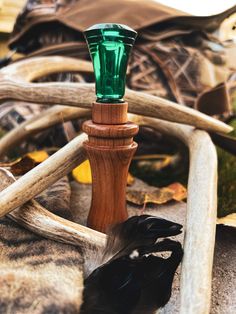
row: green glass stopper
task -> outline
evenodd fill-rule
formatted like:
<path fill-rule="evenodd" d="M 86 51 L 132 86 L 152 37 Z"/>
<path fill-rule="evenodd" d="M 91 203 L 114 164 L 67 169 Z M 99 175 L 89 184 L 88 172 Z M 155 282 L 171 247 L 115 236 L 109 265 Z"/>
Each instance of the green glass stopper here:
<path fill-rule="evenodd" d="M 95 75 L 97 102 L 110 103 L 116 103 L 123 102 L 123 98 L 125 90 L 125 81 L 127 66 L 129 55 L 137 34 L 134 30 L 125 25 L 119 24 L 96 24 L 85 31 L 85 36 L 93 63 Z"/>

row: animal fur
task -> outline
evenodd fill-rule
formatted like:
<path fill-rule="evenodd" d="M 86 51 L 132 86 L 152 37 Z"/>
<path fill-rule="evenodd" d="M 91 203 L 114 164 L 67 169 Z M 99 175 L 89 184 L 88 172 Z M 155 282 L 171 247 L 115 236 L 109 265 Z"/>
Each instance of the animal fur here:
<path fill-rule="evenodd" d="M 0 314 L 73 314 L 78 313 L 82 302 L 83 282 L 83 258 L 79 249 L 73 246 L 58 243 L 36 235 L 28 231 L 6 218 L 0 218 Z M 70 188 L 67 178 L 63 178 L 47 190 L 36 199 L 48 209 L 62 216 L 68 216 L 70 200 Z M 3 181 L 1 177 L 0 183 L 2 187 Z"/>

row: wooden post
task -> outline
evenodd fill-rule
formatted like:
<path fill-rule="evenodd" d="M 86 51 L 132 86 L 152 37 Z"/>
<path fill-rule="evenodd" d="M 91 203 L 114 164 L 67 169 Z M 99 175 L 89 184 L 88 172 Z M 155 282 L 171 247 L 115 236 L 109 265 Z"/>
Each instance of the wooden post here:
<path fill-rule="evenodd" d="M 135 123 L 127 122 L 127 115 L 128 103 L 103 104 L 94 102 L 92 110 L 92 120 L 86 121 L 83 125 L 83 129 L 88 135 L 88 140 L 84 144 L 91 165 L 92 175 L 92 201 L 88 219 L 88 226 L 94 229 L 105 233 L 111 225 L 124 221 L 128 218 L 126 206 L 126 189 L 128 170 L 131 160 L 137 148 L 137 144 L 133 141 L 133 137 L 138 131 L 138 127 Z"/>

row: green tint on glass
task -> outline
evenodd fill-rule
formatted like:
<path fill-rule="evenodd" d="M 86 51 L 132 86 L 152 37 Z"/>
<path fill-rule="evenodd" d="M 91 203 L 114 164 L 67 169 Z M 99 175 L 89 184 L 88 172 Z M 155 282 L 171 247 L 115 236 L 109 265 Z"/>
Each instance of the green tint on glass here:
<path fill-rule="evenodd" d="M 95 75 L 97 102 L 114 103 L 123 102 L 123 98 L 125 90 L 125 80 L 128 61 L 130 52 L 135 40 L 137 33 L 127 26 L 120 24 L 96 24 L 85 31 L 85 36 L 93 63 Z"/>

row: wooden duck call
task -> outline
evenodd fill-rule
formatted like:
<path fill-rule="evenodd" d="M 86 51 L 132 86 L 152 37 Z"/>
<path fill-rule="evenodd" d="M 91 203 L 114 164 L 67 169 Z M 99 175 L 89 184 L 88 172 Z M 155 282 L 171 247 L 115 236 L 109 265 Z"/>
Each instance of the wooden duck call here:
<path fill-rule="evenodd" d="M 131 160 L 137 148 L 137 144 L 133 140 L 134 135 L 138 133 L 138 125 L 127 121 L 128 103 L 123 100 L 125 88 L 125 79 L 128 60 L 130 51 L 137 35 L 135 31 L 124 25 L 116 24 L 97 24 L 85 31 L 85 37 L 88 44 L 93 63 L 95 75 L 97 100 L 93 103 L 92 112 L 92 120 L 86 121 L 83 125 L 83 129 L 88 135 L 88 140 L 84 144 L 91 165 L 92 177 L 92 199 L 91 206 L 88 218 L 88 226 L 102 232 L 106 232 L 110 226 L 126 220 L 128 216 L 126 206 L 126 188 L 128 171 Z"/>

